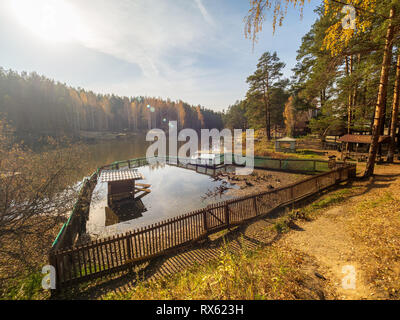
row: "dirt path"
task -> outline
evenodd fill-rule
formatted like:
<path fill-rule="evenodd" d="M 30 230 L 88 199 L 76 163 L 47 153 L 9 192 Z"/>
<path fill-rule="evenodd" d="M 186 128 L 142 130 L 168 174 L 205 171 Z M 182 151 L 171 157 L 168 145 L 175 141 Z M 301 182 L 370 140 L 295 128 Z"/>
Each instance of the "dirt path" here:
<path fill-rule="evenodd" d="M 354 258 L 357 245 L 353 240 L 347 229 L 343 219 L 338 219 L 338 217 L 346 214 L 346 207 L 339 206 L 326 211 L 323 216 L 314 221 L 299 223 L 298 226 L 302 229 L 291 232 L 286 236 L 282 240 L 287 246 L 299 250 L 315 259 L 321 270 L 319 273 L 329 280 L 336 290 L 339 299 L 367 299 L 371 297 L 371 292 L 365 284 L 362 269 Z M 344 289 L 342 286 L 342 280 L 346 275 L 345 270 L 346 266 L 353 266 L 356 272 L 355 285 L 356 289 Z"/>
<path fill-rule="evenodd" d="M 395 229 L 400 219 L 396 219 L 396 215 L 400 210 L 398 204 L 400 189 L 400 164 L 388 166 L 378 166 L 376 171 L 377 175 L 368 181 L 361 181 L 353 183 L 354 194 L 343 203 L 323 212 L 314 220 L 310 222 L 301 221 L 297 224 L 299 228 L 286 234 L 281 241 L 290 247 L 298 250 L 312 257 L 320 267 L 321 273 L 335 288 L 338 299 L 368 299 L 387 298 L 396 293 L 398 289 L 388 288 L 396 278 L 400 277 L 400 263 L 396 256 L 396 252 L 387 249 L 385 243 L 392 242 L 398 243 L 395 232 L 382 232 L 386 228 L 382 224 L 387 224 Z M 354 289 L 343 280 L 349 279 L 351 270 L 355 271 L 354 283 Z M 377 290 L 376 282 L 386 278 L 387 282 L 381 290 Z M 388 260 L 389 267 L 380 266 L 384 260 Z M 380 269 L 387 269 L 387 274 L 380 274 Z M 379 220 L 384 214 L 385 218 Z"/>

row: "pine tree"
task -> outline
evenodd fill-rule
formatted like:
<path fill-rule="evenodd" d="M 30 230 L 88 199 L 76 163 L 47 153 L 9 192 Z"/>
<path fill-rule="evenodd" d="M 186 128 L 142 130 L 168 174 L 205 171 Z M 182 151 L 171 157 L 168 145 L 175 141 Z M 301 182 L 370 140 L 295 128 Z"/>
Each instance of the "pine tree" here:
<path fill-rule="evenodd" d="M 282 75 L 281 71 L 286 65 L 280 61 L 275 51 L 273 54 L 266 52 L 260 57 L 256 70 L 253 75 L 252 75 L 247 78 L 247 82 L 249 85 L 249 89 L 247 93 L 247 98 L 254 101 L 261 102 L 264 109 L 267 139 L 271 141 L 271 90 L 275 84 L 277 84 Z"/>

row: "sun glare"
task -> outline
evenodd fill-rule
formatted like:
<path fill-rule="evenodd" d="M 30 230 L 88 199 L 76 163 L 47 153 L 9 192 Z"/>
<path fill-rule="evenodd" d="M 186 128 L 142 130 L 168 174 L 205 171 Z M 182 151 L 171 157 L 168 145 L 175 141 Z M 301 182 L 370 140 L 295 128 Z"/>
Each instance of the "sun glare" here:
<path fill-rule="evenodd" d="M 71 5 L 62 0 L 10 0 L 10 7 L 13 14 L 20 24 L 44 40 L 54 42 L 68 42 L 79 39 L 80 32 L 82 32 L 82 26 L 76 13 Z"/>

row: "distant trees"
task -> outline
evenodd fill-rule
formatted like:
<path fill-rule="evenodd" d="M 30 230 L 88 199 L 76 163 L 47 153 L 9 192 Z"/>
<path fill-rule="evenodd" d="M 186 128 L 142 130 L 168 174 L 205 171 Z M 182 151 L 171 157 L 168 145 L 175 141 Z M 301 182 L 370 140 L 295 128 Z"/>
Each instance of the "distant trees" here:
<path fill-rule="evenodd" d="M 266 129 L 267 138 L 271 140 L 271 132 L 272 126 L 282 128 L 284 127 L 284 107 L 290 95 L 287 89 L 289 81 L 281 78 L 282 74 L 281 71 L 286 64 L 280 61 L 276 53 L 265 52 L 260 58 L 255 72 L 246 79 L 249 86 L 245 99 L 237 102 L 228 108 L 224 115 L 224 125 L 229 128 L 244 129 L 250 127 L 256 129 Z"/>
<path fill-rule="evenodd" d="M 78 88 L 72 88 L 34 73 L 28 74 L 24 72 L 20 74 L 11 70 L 7 71 L 0 67 L 0 113 L 3 113 L 16 129 L 15 133 L 24 139 L 30 136 L 78 136 L 80 131 L 120 131 L 125 130 L 129 131 L 144 132 L 148 129 L 156 127 L 168 130 L 168 121 L 178 121 L 180 127 L 189 127 L 197 130 L 203 128 L 223 128 L 222 113 L 206 109 L 199 106 L 193 107 L 182 101 L 175 102 L 158 98 L 142 97 L 121 97 L 114 95 L 106 95 L 98 94 Z"/>
<path fill-rule="evenodd" d="M 244 101 L 237 101 L 234 105 L 230 106 L 229 107 L 227 111 L 224 115 L 224 121 L 225 127 L 229 128 L 230 129 L 247 129 L 248 127 L 248 121 L 246 115 L 246 102 Z"/>

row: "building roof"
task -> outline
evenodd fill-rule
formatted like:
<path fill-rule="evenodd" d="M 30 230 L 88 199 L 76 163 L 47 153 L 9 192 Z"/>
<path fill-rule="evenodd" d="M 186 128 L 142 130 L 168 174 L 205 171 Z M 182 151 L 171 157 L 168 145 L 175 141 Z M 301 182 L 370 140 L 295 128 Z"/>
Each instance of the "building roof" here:
<path fill-rule="evenodd" d="M 130 180 L 139 180 L 144 179 L 143 174 L 139 173 L 137 169 L 124 169 L 120 170 L 102 170 L 100 178 L 102 182 L 105 182 L 123 181 Z"/>
<path fill-rule="evenodd" d="M 296 142 L 296 139 L 288 137 L 286 137 L 282 138 L 275 141 L 282 142 Z"/>
<path fill-rule="evenodd" d="M 371 144 L 372 139 L 372 135 L 358 135 L 346 134 L 339 139 L 339 141 L 344 142 L 352 143 L 356 143 Z M 378 142 L 379 143 L 385 143 L 389 141 L 390 141 L 390 136 L 380 136 Z"/>

